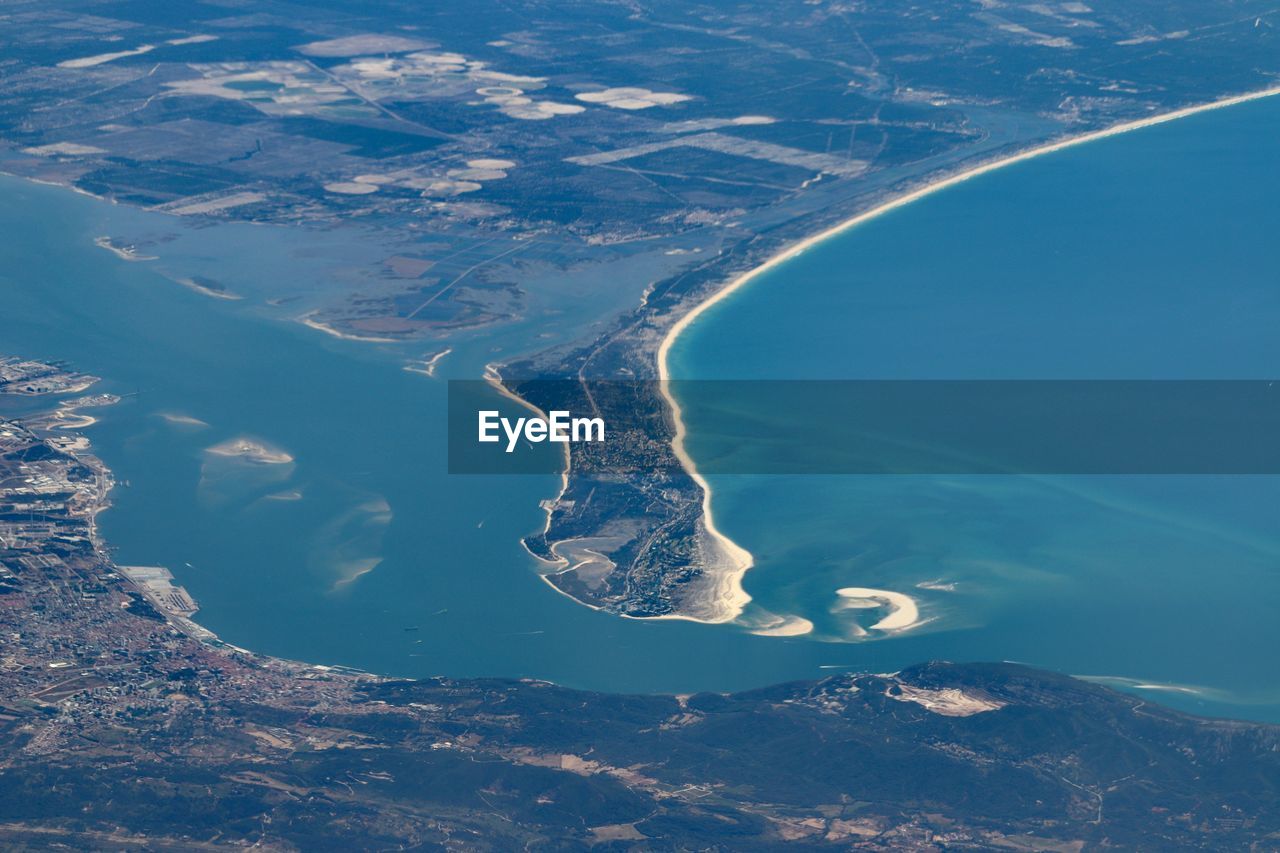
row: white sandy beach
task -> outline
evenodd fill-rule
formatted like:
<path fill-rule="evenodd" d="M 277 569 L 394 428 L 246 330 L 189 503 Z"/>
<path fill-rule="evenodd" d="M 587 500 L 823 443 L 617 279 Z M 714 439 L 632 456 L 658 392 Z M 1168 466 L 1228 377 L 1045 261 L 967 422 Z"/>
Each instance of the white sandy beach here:
<path fill-rule="evenodd" d="M 710 570 L 708 574 L 715 593 L 707 596 L 708 609 L 703 613 L 677 613 L 640 617 L 618 614 L 624 618 L 638 618 L 648 620 L 678 620 L 705 623 L 719 623 L 731 621 L 740 615 L 743 607 L 751 600 L 748 595 L 737 608 L 736 590 L 741 590 L 736 564 L 730 563 L 717 570 Z M 571 560 L 562 553 L 563 546 L 572 545 L 576 540 L 564 540 L 551 544 L 550 549 L 557 559 L 550 561 L 534 553 L 522 542 L 527 552 L 541 563 L 555 567 L 558 571 L 543 572 L 540 576 L 551 588 L 582 605 L 598 611 L 604 608 L 589 604 L 567 593 L 551 582 L 551 577 L 560 572 L 573 570 L 574 566 Z M 547 418 L 546 412 L 530 402 L 514 394 L 505 387 L 496 365 L 488 364 L 483 378 L 502 396 L 529 410 L 540 418 Z M 774 617 L 764 629 L 776 629 L 776 635 L 791 636 L 811 630 L 813 625 L 802 619 L 797 622 L 788 617 Z M 716 531 L 711 531 L 711 541 L 702 543 L 704 547 L 715 547 L 718 553 L 707 556 L 709 560 L 737 560 L 732 551 L 722 549 L 721 542 L 727 543 L 749 557 L 746 551 Z M 570 459 L 568 444 L 563 446 L 563 466 L 560 477 L 560 487 L 554 499 L 546 503 L 548 507 L 562 499 L 568 487 Z M 550 529 L 552 510 L 547 508 L 543 532 L 544 536 Z M 710 519 L 709 509 L 704 498 L 704 518 Z M 791 620 L 783 628 L 781 620 Z M 704 496 L 710 494 L 704 485 Z"/>
<path fill-rule="evenodd" d="M 987 161 L 933 181 L 887 201 L 782 250 L 758 266 L 737 277 L 678 319 L 664 336 L 656 356 L 661 391 L 670 409 L 674 425 L 673 451 L 686 471 L 703 490 L 704 526 L 724 555 L 719 564 L 708 569 L 712 574 L 719 599 L 708 608 L 715 614 L 709 619 L 688 616 L 696 621 L 725 622 L 740 617 L 751 598 L 742 586 L 742 578 L 754 563 L 751 553 L 719 531 L 713 519 L 711 489 L 685 448 L 686 429 L 678 402 L 670 392 L 666 381 L 670 379 L 669 355 L 672 346 L 682 333 L 706 311 L 759 276 L 798 256 L 819 243 L 896 209 L 968 180 L 1023 161 L 1087 143 L 1209 111 L 1280 94 L 1278 86 L 1155 115 L 1034 147 L 1002 158 Z M 918 620 L 915 602 L 908 596 L 903 596 L 911 605 L 895 600 L 896 610 L 873 627 L 883 631 L 901 630 L 908 625 L 898 625 L 911 615 L 911 624 Z M 878 595 L 903 595 L 880 590 L 862 590 Z"/>
<path fill-rule="evenodd" d="M 314 318 L 315 311 L 298 318 L 305 326 L 343 340 L 350 340 L 371 343 L 396 343 L 397 339 L 384 337 L 351 334 L 342 332 Z"/>
<path fill-rule="evenodd" d="M 842 604 L 849 608 L 888 608 L 888 614 L 872 625 L 870 629 L 887 632 L 902 631 L 915 626 L 921 622 L 918 606 L 912 597 L 903 593 L 886 590 L 862 587 L 847 587 L 836 590 L 836 594 L 843 599 Z"/>

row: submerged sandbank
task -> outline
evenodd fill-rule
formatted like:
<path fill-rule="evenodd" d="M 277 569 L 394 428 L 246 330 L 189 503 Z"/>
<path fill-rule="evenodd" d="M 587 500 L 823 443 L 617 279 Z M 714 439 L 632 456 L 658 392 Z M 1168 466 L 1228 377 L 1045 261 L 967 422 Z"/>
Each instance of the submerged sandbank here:
<path fill-rule="evenodd" d="M 230 458 L 237 458 L 260 464 L 285 464 L 292 463 L 295 459 L 285 451 L 270 446 L 262 442 L 245 437 L 239 437 L 206 448 L 206 452 L 218 456 Z"/>

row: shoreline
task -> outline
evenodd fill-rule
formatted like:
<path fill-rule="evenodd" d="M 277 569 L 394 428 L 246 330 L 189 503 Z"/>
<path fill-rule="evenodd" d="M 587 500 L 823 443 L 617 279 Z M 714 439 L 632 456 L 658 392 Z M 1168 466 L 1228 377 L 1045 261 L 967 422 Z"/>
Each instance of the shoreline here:
<path fill-rule="evenodd" d="M 342 340 L 358 341 L 368 343 L 400 343 L 397 339 L 382 337 L 360 335 L 342 332 L 314 318 L 316 311 L 312 311 L 296 319 L 305 326 Z"/>
<path fill-rule="evenodd" d="M 674 429 L 671 448 L 684 470 L 703 490 L 703 526 L 733 565 L 732 569 L 715 578 L 715 587 L 723 591 L 721 598 L 712 605 L 720 612 L 733 612 L 728 617 L 709 620 L 686 616 L 690 620 L 718 623 L 734 621 L 741 616 L 752 599 L 743 586 L 743 577 L 755 564 L 751 553 L 716 528 L 712 511 L 712 490 L 685 448 L 687 430 L 679 403 L 669 389 L 670 371 L 668 361 L 671 347 L 684 331 L 706 311 L 761 275 L 802 254 L 814 246 L 901 207 L 984 174 L 1037 157 L 1080 145 L 1213 110 L 1280 95 L 1280 86 L 1274 86 L 1113 125 L 1107 128 L 1049 142 L 1002 157 L 984 161 L 963 170 L 945 175 L 874 206 L 818 233 L 785 247 L 762 263 L 737 276 L 686 312 L 668 329 L 657 350 L 657 366 L 660 392 L 670 411 Z"/>
<path fill-rule="evenodd" d="M 138 253 L 136 249 L 131 246 L 117 246 L 110 236 L 99 236 L 94 239 L 94 245 L 110 252 L 122 260 L 130 262 L 144 262 L 157 260 L 158 256 L 143 255 Z"/>
<path fill-rule="evenodd" d="M 526 553 L 536 561 L 560 571 L 536 572 L 539 579 L 558 594 L 588 609 L 621 618 L 643 621 L 690 621 L 705 624 L 714 624 L 736 618 L 736 614 L 724 620 L 711 620 L 681 613 L 658 614 L 650 616 L 642 616 L 612 612 L 601 606 L 584 601 L 562 589 L 552 582 L 552 577 L 569 569 L 571 565 L 570 560 L 557 552 L 557 546 L 575 540 L 560 540 L 549 544 L 550 552 L 557 558 L 553 561 L 534 553 L 522 537 L 520 544 Z M 539 417 L 546 418 L 547 414 L 541 408 L 514 393 L 504 385 L 497 363 L 491 363 L 485 366 L 484 381 L 501 396 L 527 409 Z M 570 453 L 567 444 L 563 449 L 563 467 L 559 475 L 560 485 L 555 497 L 543 503 L 544 516 L 543 537 L 549 532 L 552 518 L 552 506 L 563 497 L 569 485 Z"/>

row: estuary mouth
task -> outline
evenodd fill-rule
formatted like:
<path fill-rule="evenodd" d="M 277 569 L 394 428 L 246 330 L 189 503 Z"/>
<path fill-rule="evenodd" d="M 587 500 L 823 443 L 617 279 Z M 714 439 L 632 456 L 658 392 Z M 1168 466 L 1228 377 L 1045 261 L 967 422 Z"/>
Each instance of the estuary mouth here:
<path fill-rule="evenodd" d="M 1280 240 L 1280 11 L 1251 0 L 997 2 L 611 3 L 219 0 L 182 4 L 10 0 L 0 19 L 0 848 L 620 850 L 1257 849 L 1280 838 L 1279 647 L 1280 555 Z"/>

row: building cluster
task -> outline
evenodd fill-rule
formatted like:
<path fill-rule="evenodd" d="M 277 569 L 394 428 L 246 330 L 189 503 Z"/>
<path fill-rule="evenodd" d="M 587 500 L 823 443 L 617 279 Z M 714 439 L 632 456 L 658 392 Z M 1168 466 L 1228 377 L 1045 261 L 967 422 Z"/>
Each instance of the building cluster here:
<path fill-rule="evenodd" d="M 163 567 L 118 567 L 96 536 L 95 518 L 106 507 L 113 479 L 98 459 L 55 438 L 46 438 L 18 421 L 0 419 L 0 673 L 0 741 L 16 735 L 29 755 L 88 747 L 120 728 L 193 716 L 217 728 L 232 724 L 230 717 L 216 712 L 228 702 L 278 698 L 284 706 L 353 712 L 353 691 L 360 679 L 325 668 L 259 657 L 224 643 L 189 619 L 197 605 Z"/>
<path fill-rule="evenodd" d="M 12 357 L 0 357 L 0 393 L 32 395 L 75 393 L 86 389 L 98 381 L 97 377 L 66 371 L 55 365 Z"/>

